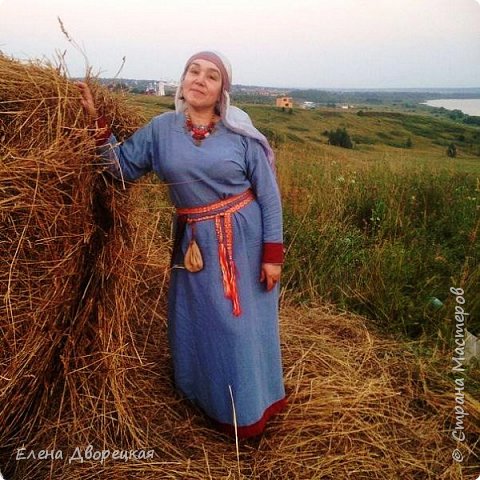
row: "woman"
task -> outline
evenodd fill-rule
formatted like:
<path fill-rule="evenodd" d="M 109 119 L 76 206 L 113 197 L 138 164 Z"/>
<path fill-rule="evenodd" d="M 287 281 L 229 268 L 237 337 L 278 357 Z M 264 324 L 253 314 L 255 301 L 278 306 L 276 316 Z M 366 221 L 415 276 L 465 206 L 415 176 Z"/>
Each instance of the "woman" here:
<path fill-rule="evenodd" d="M 134 180 L 152 170 L 169 185 L 170 198 L 177 209 L 176 233 L 168 298 L 168 328 L 176 387 L 207 414 L 222 431 L 244 438 L 261 434 L 268 419 L 283 408 L 286 402 L 282 374 L 278 322 L 279 281 L 283 259 L 281 202 L 273 165 L 273 153 L 266 139 L 252 124 L 246 113 L 230 105 L 231 70 L 228 62 L 218 53 L 200 51 L 187 61 L 175 99 L 176 111 L 158 115 L 121 145 L 110 135 L 106 154 L 115 161 L 117 175 L 127 180 Z M 88 85 L 79 82 L 84 107 L 94 119 L 98 116 Z"/>

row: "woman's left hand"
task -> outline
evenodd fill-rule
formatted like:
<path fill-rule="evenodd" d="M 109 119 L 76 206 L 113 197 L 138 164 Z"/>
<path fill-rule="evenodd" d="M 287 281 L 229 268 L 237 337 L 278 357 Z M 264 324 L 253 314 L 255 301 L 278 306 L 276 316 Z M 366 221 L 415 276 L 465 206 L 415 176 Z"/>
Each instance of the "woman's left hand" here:
<path fill-rule="evenodd" d="M 262 263 L 261 268 L 260 282 L 266 282 L 266 287 L 268 291 L 272 290 L 279 281 L 281 274 L 281 265 L 274 264 L 268 263 Z"/>

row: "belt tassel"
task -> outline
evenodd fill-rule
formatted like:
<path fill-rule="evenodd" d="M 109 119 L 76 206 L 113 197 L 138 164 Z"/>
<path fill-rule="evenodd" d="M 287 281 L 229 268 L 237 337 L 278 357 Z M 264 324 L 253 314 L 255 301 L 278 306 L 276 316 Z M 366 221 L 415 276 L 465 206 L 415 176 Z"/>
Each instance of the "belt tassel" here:
<path fill-rule="evenodd" d="M 235 264 L 233 258 L 233 253 L 232 249 L 233 243 L 233 233 L 230 214 L 227 214 L 216 218 L 216 227 L 218 242 L 219 260 L 223 283 L 225 297 L 232 301 L 233 313 L 236 316 L 241 315 L 241 310 L 237 285 L 236 278 Z M 225 244 L 222 228 L 221 220 L 222 216 L 225 219 L 225 236 L 228 242 Z"/>

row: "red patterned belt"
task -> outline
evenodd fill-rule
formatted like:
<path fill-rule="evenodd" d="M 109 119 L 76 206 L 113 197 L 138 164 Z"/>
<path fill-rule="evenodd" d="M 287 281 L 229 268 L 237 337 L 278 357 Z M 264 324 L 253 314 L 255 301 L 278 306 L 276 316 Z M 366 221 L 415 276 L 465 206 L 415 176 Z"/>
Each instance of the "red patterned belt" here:
<path fill-rule="evenodd" d="M 214 220 L 218 244 L 219 261 L 221 270 L 225 297 L 232 301 L 233 310 L 233 314 L 237 316 L 241 315 L 241 309 L 236 279 L 236 268 L 233 256 L 233 235 L 232 214 L 243 208 L 254 200 L 255 196 L 252 190 L 248 189 L 242 193 L 204 206 L 191 208 L 177 208 L 177 216 L 182 217 L 184 221 L 191 226 L 193 238 L 195 233 L 194 224 L 201 221 Z"/>

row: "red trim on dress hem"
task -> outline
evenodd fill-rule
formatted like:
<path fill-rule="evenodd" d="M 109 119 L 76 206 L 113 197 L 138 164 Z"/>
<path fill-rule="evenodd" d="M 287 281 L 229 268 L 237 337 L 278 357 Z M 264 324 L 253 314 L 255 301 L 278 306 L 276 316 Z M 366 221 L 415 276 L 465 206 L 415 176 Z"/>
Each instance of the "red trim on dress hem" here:
<path fill-rule="evenodd" d="M 287 399 L 285 397 L 271 405 L 265 410 L 262 417 L 256 422 L 250 425 L 237 427 L 237 434 L 239 438 L 246 438 L 256 436 L 261 434 L 265 428 L 267 421 L 273 416 L 279 413 L 287 404 Z M 215 424 L 219 430 L 231 436 L 235 436 L 235 426 L 230 424 L 221 423 L 214 420 Z"/>

